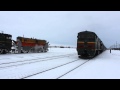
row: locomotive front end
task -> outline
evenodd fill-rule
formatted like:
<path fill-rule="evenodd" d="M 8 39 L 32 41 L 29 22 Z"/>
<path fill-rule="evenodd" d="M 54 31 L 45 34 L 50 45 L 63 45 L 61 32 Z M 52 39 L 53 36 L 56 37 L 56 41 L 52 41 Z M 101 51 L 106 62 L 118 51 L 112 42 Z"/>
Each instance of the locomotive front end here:
<path fill-rule="evenodd" d="M 93 57 L 95 54 L 95 37 L 94 33 L 86 31 L 84 32 L 82 32 L 78 33 L 78 34 L 77 38 L 78 36 L 77 45 L 77 51 L 79 56 L 84 57 Z"/>

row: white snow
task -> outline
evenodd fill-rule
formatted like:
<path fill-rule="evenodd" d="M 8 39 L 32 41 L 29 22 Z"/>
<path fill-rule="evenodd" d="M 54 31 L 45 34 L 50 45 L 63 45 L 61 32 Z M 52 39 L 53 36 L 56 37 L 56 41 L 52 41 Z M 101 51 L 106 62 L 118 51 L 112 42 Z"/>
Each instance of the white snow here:
<path fill-rule="evenodd" d="M 110 54 L 110 52 L 111 51 L 107 50 L 101 54 L 89 61 L 81 66 L 70 72 L 69 71 L 81 64 L 87 61 L 89 59 L 79 59 L 77 55 L 77 52 L 75 48 L 49 48 L 49 51 L 46 53 L 35 53 L 17 54 L 8 54 L 0 55 L 0 79 L 23 79 L 21 78 L 30 79 L 70 79 L 120 79 L 120 50 L 112 50 Z M 67 74 L 63 76 L 61 75 L 65 74 L 66 72 Z M 67 73 L 68 71 L 70 73 Z M 50 58 L 52 57 L 53 59 Z M 65 64 L 68 63 L 70 64 Z M 63 65 L 64 64 L 66 65 Z M 63 66 L 60 66 L 61 65 Z M 53 69 L 54 68 L 56 69 Z M 63 77 L 60 77 L 61 76 Z"/>

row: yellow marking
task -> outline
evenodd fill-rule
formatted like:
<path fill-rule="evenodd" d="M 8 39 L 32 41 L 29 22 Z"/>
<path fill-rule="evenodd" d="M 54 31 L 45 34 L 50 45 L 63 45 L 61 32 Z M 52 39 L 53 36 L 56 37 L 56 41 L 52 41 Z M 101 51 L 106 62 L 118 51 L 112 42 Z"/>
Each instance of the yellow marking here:
<path fill-rule="evenodd" d="M 96 43 L 94 42 L 86 42 L 89 43 Z M 77 42 L 80 43 L 85 43 L 83 42 Z"/>
<path fill-rule="evenodd" d="M 94 42 L 86 42 L 89 43 L 96 43 Z"/>
<path fill-rule="evenodd" d="M 77 42 L 80 43 L 85 43 L 83 42 Z"/>
<path fill-rule="evenodd" d="M 24 38 L 22 38 L 22 42 L 24 42 Z"/>

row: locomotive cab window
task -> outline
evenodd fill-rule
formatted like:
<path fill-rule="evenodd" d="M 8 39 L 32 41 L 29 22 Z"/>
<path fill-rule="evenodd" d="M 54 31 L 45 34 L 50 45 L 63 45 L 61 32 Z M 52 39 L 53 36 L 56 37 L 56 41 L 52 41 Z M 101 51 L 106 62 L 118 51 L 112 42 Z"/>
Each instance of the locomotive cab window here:
<path fill-rule="evenodd" d="M 82 35 L 78 35 L 78 40 L 81 40 L 82 41 L 86 39 L 89 40 L 94 40 L 95 39 L 95 35 L 93 34 L 80 34 Z"/>
<path fill-rule="evenodd" d="M 95 35 L 92 34 L 88 35 L 88 38 L 94 38 L 94 36 Z"/>
<path fill-rule="evenodd" d="M 9 37 L 9 39 L 12 39 L 12 37 Z"/>

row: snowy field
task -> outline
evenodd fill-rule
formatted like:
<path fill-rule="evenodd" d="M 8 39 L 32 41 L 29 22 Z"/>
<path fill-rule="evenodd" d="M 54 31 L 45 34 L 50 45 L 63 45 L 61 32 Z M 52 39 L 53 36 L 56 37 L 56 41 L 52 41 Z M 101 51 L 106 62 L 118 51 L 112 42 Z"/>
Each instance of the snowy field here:
<path fill-rule="evenodd" d="M 77 55 L 77 52 L 75 48 L 49 48 L 49 51 L 46 53 L 37 53 L 19 54 L 10 54 L 0 55 L 0 79 L 120 79 L 120 69 L 119 71 L 120 65 L 120 51 L 112 50 L 111 54 L 109 50 L 107 50 L 101 54 L 91 60 L 87 59 L 79 59 Z"/>

